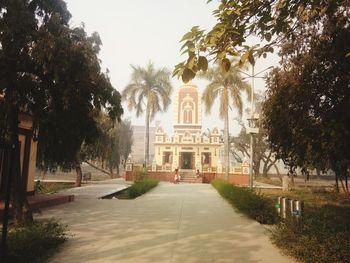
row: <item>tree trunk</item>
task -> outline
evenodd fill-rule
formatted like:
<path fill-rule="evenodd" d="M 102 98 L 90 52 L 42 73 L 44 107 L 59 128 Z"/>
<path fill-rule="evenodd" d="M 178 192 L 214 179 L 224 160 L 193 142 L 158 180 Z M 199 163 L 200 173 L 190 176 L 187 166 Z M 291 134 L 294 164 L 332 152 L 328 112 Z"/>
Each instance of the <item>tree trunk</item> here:
<path fill-rule="evenodd" d="M 77 175 L 76 178 L 75 186 L 77 187 L 81 187 L 82 177 L 82 172 L 80 163 L 77 163 L 75 167 Z"/>
<path fill-rule="evenodd" d="M 263 170 L 263 174 L 262 172 L 263 177 L 267 177 L 268 169 L 268 165 L 267 167 L 268 161 L 267 159 L 265 162 L 264 160 Z"/>
<path fill-rule="evenodd" d="M 121 164 L 117 164 L 116 168 L 117 172 L 116 176 L 117 174 L 117 177 L 120 177 L 120 172 L 119 165 Z"/>
<path fill-rule="evenodd" d="M 275 167 L 277 174 L 277 175 L 281 182 L 282 182 L 282 177 L 276 164 L 275 165 L 275 161 L 273 165 Z"/>
<path fill-rule="evenodd" d="M 339 193 L 339 181 L 338 178 L 339 180 L 338 176 L 338 172 L 335 172 L 336 187 L 336 192 Z"/>
<path fill-rule="evenodd" d="M 107 171 L 101 168 L 89 161 L 83 161 L 95 169 L 103 173 L 110 175 L 111 174 Z"/>
<path fill-rule="evenodd" d="M 114 177 L 113 171 L 113 167 L 110 161 L 109 166 L 110 176 L 112 180 Z"/>
<path fill-rule="evenodd" d="M 291 173 L 290 176 L 290 184 L 291 188 L 294 188 L 295 183 L 294 182 L 294 173 Z"/>
<path fill-rule="evenodd" d="M 321 173 L 320 169 L 316 168 L 316 171 L 317 179 L 320 179 Z"/>
<path fill-rule="evenodd" d="M 226 109 L 224 114 L 224 148 L 225 166 L 226 166 L 225 171 L 225 179 L 228 180 L 229 178 L 230 163 L 229 162 L 229 124 L 228 109 L 228 105 L 226 105 Z M 227 101 L 226 99 L 226 103 L 228 103 Z"/>
<path fill-rule="evenodd" d="M 146 114 L 145 131 L 145 166 L 147 169 L 147 165 L 149 164 L 149 123 L 150 115 L 148 103 L 147 104 Z"/>

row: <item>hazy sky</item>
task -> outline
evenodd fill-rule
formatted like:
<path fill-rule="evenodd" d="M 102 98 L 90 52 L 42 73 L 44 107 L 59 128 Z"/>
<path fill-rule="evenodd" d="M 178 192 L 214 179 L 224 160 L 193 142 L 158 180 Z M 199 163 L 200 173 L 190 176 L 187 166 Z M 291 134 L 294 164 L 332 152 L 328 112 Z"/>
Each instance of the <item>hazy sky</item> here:
<path fill-rule="evenodd" d="M 212 14 L 217 5 L 216 1 L 206 4 L 207 0 L 135 0 L 131 1 L 113 0 L 65 0 L 72 15 L 71 26 L 78 26 L 83 22 L 88 33 L 98 31 L 103 44 L 100 54 L 100 58 L 104 67 L 109 69 L 111 81 L 114 87 L 121 92 L 128 83 L 132 71 L 130 65 L 145 66 L 150 60 L 154 62 L 156 68 L 167 67 L 172 71 L 175 65 L 183 60 L 180 56 L 180 40 L 184 34 L 190 30 L 192 26 L 198 25 L 204 29 L 209 29 L 216 21 Z M 218 119 L 216 109 L 209 115 L 203 115 L 203 131 L 214 126 L 223 128 L 223 122 Z M 172 132 L 172 106 L 166 114 L 157 114 L 154 120 L 160 120 L 163 126 L 168 132 Z M 134 125 L 144 125 L 144 118 L 136 118 L 123 104 L 125 113 L 123 118 L 131 118 Z M 261 60 L 256 67 L 256 72 L 277 63 L 271 58 L 267 60 Z M 231 113 L 230 131 L 237 133 L 240 129 L 233 120 L 235 114 Z M 181 81 L 174 77 L 172 81 L 175 92 L 181 85 Z M 202 91 L 206 82 L 194 80 L 193 83 L 197 84 Z M 256 87 L 261 89 L 265 84 L 260 80 L 256 80 Z"/>

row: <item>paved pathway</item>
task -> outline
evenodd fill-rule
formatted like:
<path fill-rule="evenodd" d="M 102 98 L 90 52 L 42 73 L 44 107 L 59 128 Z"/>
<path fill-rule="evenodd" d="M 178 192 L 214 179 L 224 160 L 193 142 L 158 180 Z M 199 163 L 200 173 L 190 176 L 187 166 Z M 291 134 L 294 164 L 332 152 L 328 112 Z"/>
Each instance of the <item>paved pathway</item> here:
<path fill-rule="evenodd" d="M 49 263 L 73 263 L 143 262 L 177 262 L 181 263 L 192 262 L 200 263 L 205 262 L 276 262 L 280 263 L 293 262 L 290 258 L 281 255 L 279 251 L 270 243 L 263 226 L 235 212 L 233 208 L 208 184 L 179 184 L 161 183 L 158 187 L 146 194 L 134 200 L 123 200 L 79 199 L 75 202 L 49 209 L 44 210 L 41 217 L 50 217 L 61 218 L 62 222 L 68 224 L 74 237 L 64 244 L 62 249 Z"/>
<path fill-rule="evenodd" d="M 118 178 L 120 179 L 115 179 L 100 181 L 91 182 L 91 184 L 85 185 L 81 187 L 76 187 L 65 190 L 61 193 L 74 194 L 76 200 L 77 199 L 97 199 L 102 197 L 116 192 L 125 189 L 130 184 L 125 183 L 124 179 Z"/>

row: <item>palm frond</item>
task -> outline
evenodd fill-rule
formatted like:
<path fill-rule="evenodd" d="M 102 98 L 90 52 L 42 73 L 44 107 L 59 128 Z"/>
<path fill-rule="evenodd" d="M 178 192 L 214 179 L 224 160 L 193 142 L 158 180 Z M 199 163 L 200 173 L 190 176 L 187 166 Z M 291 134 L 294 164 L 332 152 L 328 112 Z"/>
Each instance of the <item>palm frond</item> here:
<path fill-rule="evenodd" d="M 136 109 L 136 116 L 140 116 L 144 112 L 145 104 L 147 104 L 146 108 L 147 107 L 150 112 L 150 118 L 153 118 L 157 111 L 165 111 L 169 106 L 171 101 L 170 97 L 173 89 L 170 80 L 170 71 L 165 68 L 157 70 L 154 68 L 154 64 L 150 61 L 145 68 L 137 66 L 131 65 L 133 71 L 131 77 L 130 84 L 126 87 L 122 93 L 123 95 L 123 99 L 127 101 L 130 109 Z"/>

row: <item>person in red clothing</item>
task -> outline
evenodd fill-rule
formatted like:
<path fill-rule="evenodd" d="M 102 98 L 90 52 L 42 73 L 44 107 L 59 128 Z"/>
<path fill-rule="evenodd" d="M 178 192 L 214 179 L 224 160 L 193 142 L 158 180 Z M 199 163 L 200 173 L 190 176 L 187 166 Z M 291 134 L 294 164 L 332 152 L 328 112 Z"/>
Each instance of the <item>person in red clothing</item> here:
<path fill-rule="evenodd" d="M 174 181 L 174 185 L 175 184 L 179 183 L 180 179 L 179 172 L 178 174 L 178 169 L 175 169 Z"/>

